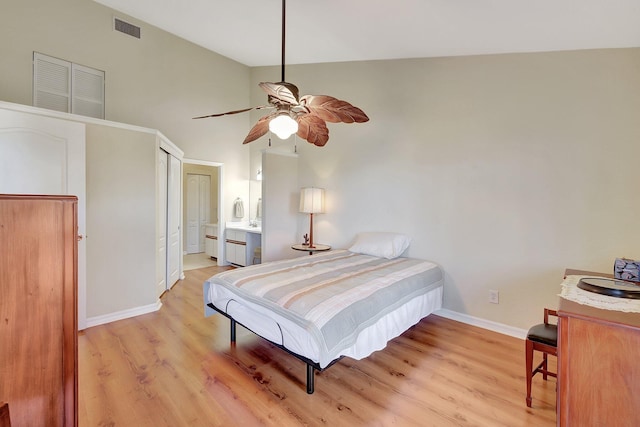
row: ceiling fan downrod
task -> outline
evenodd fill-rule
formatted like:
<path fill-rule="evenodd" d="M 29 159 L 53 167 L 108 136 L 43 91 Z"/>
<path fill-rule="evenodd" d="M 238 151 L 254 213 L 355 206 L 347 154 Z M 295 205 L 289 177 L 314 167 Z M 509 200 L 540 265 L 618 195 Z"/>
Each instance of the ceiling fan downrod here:
<path fill-rule="evenodd" d="M 271 131 L 283 140 L 294 134 L 314 145 L 320 147 L 324 146 L 329 138 L 329 131 L 325 123 L 362 123 L 370 120 L 363 111 L 347 102 L 327 95 L 306 95 L 300 98 L 298 89 L 294 84 L 286 82 L 285 77 L 286 19 L 286 0 L 282 0 L 282 29 L 281 52 L 281 83 L 263 82 L 259 83 L 260 88 L 266 92 L 269 105 L 253 107 L 216 114 L 194 117 L 196 119 L 242 113 L 253 110 L 268 109 L 276 110 L 259 119 L 249 132 L 242 144 L 254 141 Z M 297 144 L 293 148 L 297 153 Z M 271 146 L 271 137 L 268 144 Z"/>
<path fill-rule="evenodd" d="M 286 23 L 286 0 L 282 0 L 282 29 L 281 52 L 281 82 L 285 82 L 285 45 Z"/>

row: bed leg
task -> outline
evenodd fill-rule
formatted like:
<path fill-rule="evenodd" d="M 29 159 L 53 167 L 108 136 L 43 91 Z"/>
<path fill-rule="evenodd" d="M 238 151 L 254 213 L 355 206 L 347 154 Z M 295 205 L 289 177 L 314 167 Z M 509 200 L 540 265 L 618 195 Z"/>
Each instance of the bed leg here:
<path fill-rule="evenodd" d="M 232 319 L 230 319 L 230 341 L 233 343 L 237 342 L 236 341 L 236 321 Z"/>
<path fill-rule="evenodd" d="M 313 394 L 314 392 L 314 368 L 311 364 L 307 364 L 307 393 L 309 394 Z"/>

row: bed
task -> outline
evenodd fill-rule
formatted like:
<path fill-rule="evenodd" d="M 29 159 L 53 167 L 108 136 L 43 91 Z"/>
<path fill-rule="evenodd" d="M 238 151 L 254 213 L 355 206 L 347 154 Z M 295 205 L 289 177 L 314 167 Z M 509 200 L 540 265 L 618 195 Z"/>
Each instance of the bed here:
<path fill-rule="evenodd" d="M 314 372 L 323 370 L 345 356 L 358 360 L 384 348 L 388 341 L 398 336 L 442 305 L 443 277 L 441 268 L 433 262 L 411 258 L 375 256 L 350 250 L 333 250 L 312 255 L 229 270 L 215 275 L 204 282 L 205 317 L 219 312 L 231 320 L 231 341 L 235 342 L 235 329 L 237 323 L 307 363 L 307 393 L 314 393 Z"/>

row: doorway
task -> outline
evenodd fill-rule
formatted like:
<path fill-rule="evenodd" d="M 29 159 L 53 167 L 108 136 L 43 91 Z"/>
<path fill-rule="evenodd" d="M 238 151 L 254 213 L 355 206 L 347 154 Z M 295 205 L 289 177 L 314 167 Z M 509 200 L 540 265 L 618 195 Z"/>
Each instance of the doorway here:
<path fill-rule="evenodd" d="M 183 159 L 183 218 L 184 240 L 183 265 L 185 270 L 189 269 L 189 265 L 196 263 L 200 268 L 211 265 L 217 265 L 218 261 L 208 256 L 205 252 L 205 246 L 206 226 L 215 225 L 217 230 L 223 229 L 222 225 L 223 199 L 223 164 L 217 162 L 187 159 Z M 223 240 L 215 240 L 217 244 Z"/>

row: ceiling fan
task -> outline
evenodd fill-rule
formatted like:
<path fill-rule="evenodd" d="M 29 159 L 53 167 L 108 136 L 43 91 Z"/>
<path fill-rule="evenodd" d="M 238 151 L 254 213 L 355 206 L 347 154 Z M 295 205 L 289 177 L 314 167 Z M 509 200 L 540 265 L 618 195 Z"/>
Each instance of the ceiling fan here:
<path fill-rule="evenodd" d="M 281 81 L 277 83 L 263 82 L 258 84 L 268 95 L 268 105 L 248 108 L 220 113 L 194 117 L 198 119 L 242 113 L 253 110 L 266 109 L 275 110 L 259 119 L 242 143 L 246 144 L 264 136 L 269 130 L 282 139 L 286 139 L 295 133 L 300 137 L 317 146 L 324 146 L 330 137 L 326 122 L 335 123 L 362 123 L 369 120 L 366 114 L 360 109 L 345 101 L 326 95 L 305 95 L 300 98 L 298 88 L 293 84 L 285 81 L 285 38 L 286 0 L 282 0 L 282 30 Z"/>

